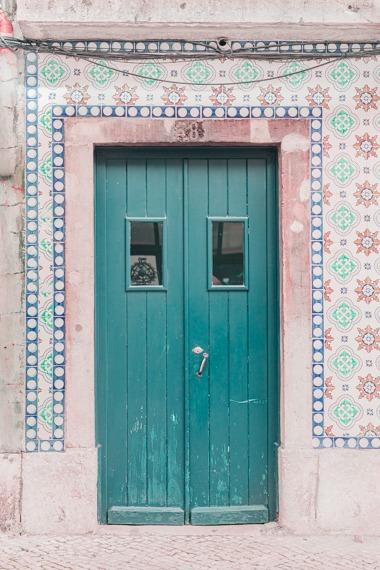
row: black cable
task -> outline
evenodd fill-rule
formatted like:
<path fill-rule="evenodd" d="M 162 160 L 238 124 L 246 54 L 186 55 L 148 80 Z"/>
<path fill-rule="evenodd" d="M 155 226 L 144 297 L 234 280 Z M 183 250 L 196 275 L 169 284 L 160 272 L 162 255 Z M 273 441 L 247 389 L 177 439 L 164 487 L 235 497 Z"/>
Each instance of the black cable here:
<path fill-rule="evenodd" d="M 37 40 L 22 40 L 15 38 L 0 36 L 0 45 L 15 50 L 22 49 L 26 51 L 34 51 L 78 58 L 124 75 L 146 80 L 153 80 L 160 83 L 199 86 L 221 86 L 248 85 L 281 79 L 302 73 L 306 73 L 312 70 L 328 65 L 340 59 L 369 57 L 380 54 L 380 48 L 373 48 L 355 52 L 349 51 L 339 54 L 321 53 L 321 54 L 298 52 L 286 53 L 270 52 L 271 44 L 249 48 L 230 49 L 226 51 L 211 45 L 207 42 L 203 42 L 183 40 L 170 40 L 170 43 L 185 42 L 195 46 L 199 45 L 215 51 L 213 53 L 195 52 L 186 53 L 182 52 L 156 53 L 141 54 L 137 53 L 131 54 L 120 54 L 99 50 L 91 51 L 91 57 L 88 51 L 68 50 L 48 42 Z M 120 69 L 110 65 L 101 63 L 100 59 L 115 60 L 127 62 L 134 61 L 163 59 L 176 61 L 192 59 L 216 59 L 227 58 L 232 59 L 241 57 L 258 60 L 263 59 L 268 61 L 279 60 L 287 61 L 304 59 L 325 60 L 315 65 L 269 78 L 254 79 L 230 82 L 188 82 L 156 78 L 151 76 Z M 280 42 L 279 47 L 287 47 L 302 46 L 302 42 Z M 359 48 L 368 44 L 358 44 Z M 94 61 L 93 56 L 99 58 Z"/>
<path fill-rule="evenodd" d="M 128 71 L 119 70 L 119 69 L 112 66 L 106 65 L 98 61 L 87 58 L 82 58 L 91 63 L 123 74 L 124 75 L 144 79 L 153 80 L 162 83 L 185 85 L 208 86 L 222 86 L 245 85 L 249 85 L 255 83 L 260 83 L 288 77 L 301 73 L 310 71 L 317 68 L 331 64 L 334 61 L 340 58 L 335 58 L 335 60 L 328 60 L 310 67 L 275 76 L 268 78 L 254 79 L 231 82 L 188 82 L 173 80 L 167 80 L 153 77 Z"/>

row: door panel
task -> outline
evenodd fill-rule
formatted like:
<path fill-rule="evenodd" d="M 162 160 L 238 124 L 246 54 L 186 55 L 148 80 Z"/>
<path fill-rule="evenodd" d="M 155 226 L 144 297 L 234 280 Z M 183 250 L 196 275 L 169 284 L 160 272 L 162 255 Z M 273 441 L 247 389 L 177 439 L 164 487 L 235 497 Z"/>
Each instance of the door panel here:
<path fill-rule="evenodd" d="M 177 269 L 183 265 L 182 213 L 183 188 L 182 161 L 172 161 L 168 166 L 161 160 L 135 158 L 127 160 L 99 159 L 98 164 L 98 176 L 104 186 L 102 206 L 97 208 L 97 232 L 103 232 L 104 239 L 97 245 L 102 254 L 97 257 L 97 275 L 104 273 L 103 260 L 106 264 L 106 277 L 98 294 L 98 303 L 106 306 L 98 331 L 99 370 L 98 399 L 100 409 L 106 402 L 106 413 L 100 428 L 101 437 L 104 490 L 106 497 L 103 501 L 103 522 L 118 523 L 184 524 L 184 393 L 183 374 L 184 364 L 183 341 L 183 274 Z M 165 287 L 126 287 L 126 275 L 133 260 L 127 255 L 125 241 L 126 224 L 131 220 L 147 220 L 164 218 L 167 246 L 163 259 L 164 271 L 168 274 Z"/>
<path fill-rule="evenodd" d="M 99 151 L 97 157 L 96 226 L 97 436 L 100 447 L 100 521 L 115 524 L 217 524 L 266 522 L 276 515 L 276 446 L 278 430 L 277 390 L 277 236 L 274 152 L 242 149 L 127 149 Z M 130 247 L 131 224 L 150 221 L 163 223 L 162 249 L 155 248 L 144 235 L 145 227 L 140 224 Z M 158 278 L 158 251 L 162 251 L 163 283 Z M 232 230 L 244 228 L 243 248 Z M 202 375 L 198 375 L 203 358 L 205 366 Z M 213 275 L 213 255 L 218 262 Z M 148 281 L 156 270 L 156 281 Z"/>
<path fill-rule="evenodd" d="M 251 444 L 249 448 L 249 498 L 250 504 L 268 504 L 268 488 L 267 484 L 268 472 L 268 445 L 266 433 L 269 419 L 268 414 L 268 314 L 271 309 L 268 304 L 268 281 L 267 270 L 261 272 L 261 268 L 268 268 L 268 241 L 266 220 L 268 215 L 267 208 L 267 193 L 262 189 L 266 187 L 267 170 L 264 163 L 256 164 L 252 161 L 248 161 L 247 168 L 247 178 L 248 186 L 251 190 L 248 205 L 248 214 L 252 221 L 251 256 L 249 267 L 249 276 L 251 284 L 251 301 L 248 308 L 248 345 L 250 370 L 248 376 L 249 436 Z M 277 421 L 272 416 L 270 421 Z"/>
<path fill-rule="evenodd" d="M 197 232 L 189 232 L 189 333 L 190 347 L 200 345 L 209 353 L 208 368 L 199 380 L 195 374 L 200 356 L 193 355 L 189 378 L 190 424 L 190 516 L 193 523 L 214 524 L 253 517 L 265 522 L 268 518 L 267 481 L 267 383 L 267 335 L 266 314 L 267 308 L 266 241 L 266 161 L 230 159 L 208 161 L 203 159 L 188 161 L 189 228 L 197 227 Z M 204 275 L 210 267 L 207 246 L 207 217 L 226 219 L 225 226 L 237 216 L 248 216 L 249 246 L 244 259 L 249 268 L 249 286 L 246 291 L 234 286 L 208 288 L 206 284 L 210 280 Z M 232 508 L 238 506 L 244 506 L 244 510 Z"/>

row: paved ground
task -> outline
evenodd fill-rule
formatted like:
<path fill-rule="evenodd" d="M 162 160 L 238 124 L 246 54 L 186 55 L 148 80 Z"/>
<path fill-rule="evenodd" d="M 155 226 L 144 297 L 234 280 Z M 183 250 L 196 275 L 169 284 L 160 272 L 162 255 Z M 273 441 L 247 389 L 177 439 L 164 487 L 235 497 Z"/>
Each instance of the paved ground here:
<path fill-rule="evenodd" d="M 65 537 L 0 537 L 0 570 L 7 570 L 67 570 L 121 570 L 125 569 L 142 570 L 206 570 L 210 569 L 227 570 L 265 569 L 276 570 L 376 570 L 380 569 L 380 539 L 363 539 L 359 537 L 343 537 L 307 538 L 288 536 L 274 528 L 270 533 L 247 527 L 190 529 L 168 529 L 114 528 L 111 532 L 109 528 L 93 535 Z"/>

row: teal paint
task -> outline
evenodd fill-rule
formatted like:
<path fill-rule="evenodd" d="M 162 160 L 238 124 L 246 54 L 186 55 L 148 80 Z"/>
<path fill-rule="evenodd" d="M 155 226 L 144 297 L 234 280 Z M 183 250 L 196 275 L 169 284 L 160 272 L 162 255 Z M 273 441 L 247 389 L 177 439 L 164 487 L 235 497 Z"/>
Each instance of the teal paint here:
<path fill-rule="evenodd" d="M 152 525 L 184 525 L 184 512 L 181 508 L 167 507 L 162 508 L 158 507 L 111 507 L 108 511 L 108 524 L 124 524 L 143 525 L 147 524 Z"/>
<path fill-rule="evenodd" d="M 264 523 L 268 522 L 268 508 L 264 505 L 256 505 L 252 506 L 234 506 L 212 507 L 196 507 L 191 510 L 191 523 L 195 525 L 210 525 L 247 524 Z"/>
<path fill-rule="evenodd" d="M 96 246 L 96 414 L 99 453 L 99 517 L 101 522 L 113 524 L 229 524 L 274 520 L 277 511 L 278 361 L 277 210 L 275 152 L 244 148 L 222 149 L 141 149 L 101 149 L 97 151 L 95 222 Z M 129 221 L 142 219 L 164 223 L 163 286 L 130 287 L 129 279 Z M 212 220 L 244 221 L 244 287 L 211 287 L 212 256 L 209 225 Z M 201 346 L 209 355 L 202 377 L 196 376 L 203 355 L 191 352 L 194 346 Z"/>

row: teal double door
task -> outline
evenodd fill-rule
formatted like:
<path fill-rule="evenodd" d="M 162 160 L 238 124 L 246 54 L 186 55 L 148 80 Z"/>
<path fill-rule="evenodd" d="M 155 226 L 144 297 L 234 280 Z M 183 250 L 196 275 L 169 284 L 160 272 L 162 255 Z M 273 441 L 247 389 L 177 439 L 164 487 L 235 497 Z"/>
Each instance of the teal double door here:
<path fill-rule="evenodd" d="M 96 412 L 99 453 L 99 518 L 105 524 L 206 524 L 263 523 L 276 518 L 276 454 L 278 443 L 278 337 L 276 159 L 274 151 L 237 148 L 223 149 L 194 148 L 98 149 L 96 159 L 95 239 L 96 243 Z"/>

